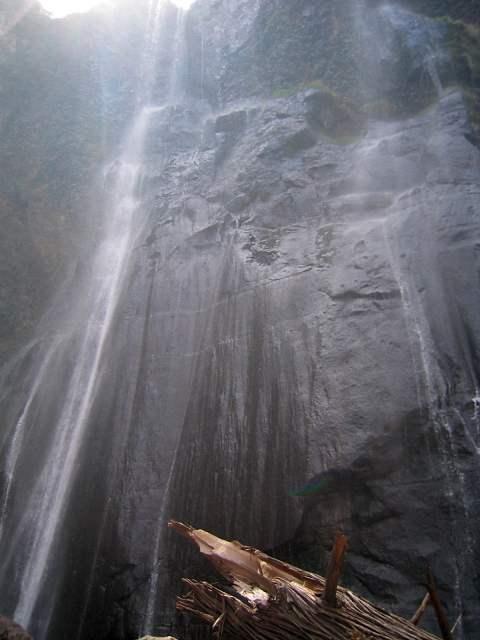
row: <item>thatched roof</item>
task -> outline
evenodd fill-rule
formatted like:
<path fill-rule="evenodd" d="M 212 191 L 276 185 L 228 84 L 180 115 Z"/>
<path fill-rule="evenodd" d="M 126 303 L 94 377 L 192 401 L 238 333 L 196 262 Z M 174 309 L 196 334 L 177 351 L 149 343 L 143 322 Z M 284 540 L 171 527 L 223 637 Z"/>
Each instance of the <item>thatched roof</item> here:
<path fill-rule="evenodd" d="M 329 605 L 325 600 L 326 579 L 270 557 L 255 549 L 246 547 L 237 542 L 228 542 L 209 533 L 177 522 L 171 522 L 170 526 L 198 545 L 200 551 L 232 585 L 234 589 L 228 590 L 205 582 L 188 579 L 184 580 L 189 589 L 188 594 L 177 599 L 177 608 L 181 611 L 192 613 L 210 625 L 217 634 L 235 640 L 287 640 L 298 639 L 339 640 L 439 640 L 436 636 L 420 629 L 411 623 L 376 606 L 341 586 L 336 589 L 336 606 Z"/>

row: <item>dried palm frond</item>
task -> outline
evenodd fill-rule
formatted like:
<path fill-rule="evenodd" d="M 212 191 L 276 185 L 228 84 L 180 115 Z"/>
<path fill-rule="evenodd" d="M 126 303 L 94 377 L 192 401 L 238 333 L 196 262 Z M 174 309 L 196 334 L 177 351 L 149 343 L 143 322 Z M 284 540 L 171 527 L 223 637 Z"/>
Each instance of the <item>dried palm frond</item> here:
<path fill-rule="evenodd" d="M 290 640 L 294 639 L 317 640 L 439 640 L 436 636 L 420 629 L 408 621 L 385 611 L 341 586 L 336 589 L 336 606 L 329 605 L 324 598 L 326 583 L 325 578 L 272 558 L 255 549 L 243 546 L 237 542 L 228 542 L 209 533 L 172 521 L 168 525 L 197 544 L 200 551 L 234 587 L 234 594 L 206 582 L 184 579 L 185 584 L 189 587 L 189 593 L 177 599 L 177 609 L 194 614 L 208 624 L 219 638 L 223 636 L 233 640 Z"/>

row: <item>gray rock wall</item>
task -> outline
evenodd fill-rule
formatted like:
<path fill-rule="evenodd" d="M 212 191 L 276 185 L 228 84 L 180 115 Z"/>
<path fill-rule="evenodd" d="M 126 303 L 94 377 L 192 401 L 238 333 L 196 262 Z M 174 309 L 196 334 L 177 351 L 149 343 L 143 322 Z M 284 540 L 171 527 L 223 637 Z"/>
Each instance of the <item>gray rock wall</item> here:
<path fill-rule="evenodd" d="M 475 639 L 479 596 L 478 463 L 480 439 L 478 284 L 479 157 L 468 94 L 476 85 L 452 86 L 456 74 L 444 24 L 392 5 L 345 3 L 291 3 L 198 0 L 187 21 L 186 97 L 151 116 L 141 197 L 148 220 L 136 243 L 106 353 L 88 437 L 79 460 L 76 484 L 40 611 L 50 611 L 50 637 L 134 638 L 142 633 L 149 603 L 155 606 L 155 635 L 168 632 L 181 576 L 208 572 L 184 544 L 165 533 L 169 516 L 260 547 L 311 570 L 323 571 L 335 528 L 342 527 L 351 540 L 345 581 L 382 605 L 409 616 L 423 596 L 425 565 L 433 567 L 451 623 L 462 613 L 457 638 Z M 110 150 L 129 115 L 132 74 L 115 71 L 119 52 L 130 51 L 137 29 L 110 31 L 118 54 L 105 62 Z M 57 404 L 54 393 L 39 406 L 35 428 L 22 456 L 27 468 L 39 464 Z M 25 364 L 4 381 L 3 414 L 13 417 L 24 396 Z M 168 79 L 169 41 L 165 34 L 155 95 L 160 101 Z M 58 392 L 73 357 L 65 354 L 50 385 Z M 32 274 L 25 252 L 4 260 Z M 73 278 L 89 277 L 82 246 L 73 252 L 82 267 Z M 29 479 L 16 489 L 15 507 L 19 515 Z M 61 132 L 56 113 L 44 120 Z M 48 138 L 45 153 L 55 155 L 53 141 Z M 15 588 L 10 588 L 4 602 L 14 600 Z M 83 217 L 91 226 L 95 208 Z M 30 309 L 28 297 L 17 307 Z"/>
<path fill-rule="evenodd" d="M 322 571 L 335 528 L 340 526 L 350 534 L 349 579 L 356 588 L 407 615 L 422 593 L 422 575 L 428 562 L 439 576 L 451 618 L 464 611 L 465 632 L 474 633 L 477 597 L 472 568 L 478 561 L 475 486 L 478 470 L 475 354 L 470 348 L 479 339 L 475 311 L 478 301 L 467 276 L 476 263 L 479 152 L 463 135 L 468 126 L 461 93 L 446 93 L 430 110 L 403 122 L 370 122 L 365 136 L 352 145 L 335 144 L 308 127 L 308 95 L 233 112 L 204 123 L 207 130 L 231 126 L 228 153 L 221 151 L 225 141 L 218 133 L 214 147 L 196 152 L 195 173 L 182 155 L 173 154 L 157 179 L 164 183 L 158 234 L 148 249 L 157 257 L 150 320 L 151 332 L 163 341 L 166 286 L 179 294 L 175 306 L 168 304 L 180 343 L 167 339 L 173 359 L 153 365 L 152 376 L 159 381 L 158 413 L 177 414 L 166 426 L 176 450 L 173 466 L 156 464 L 169 488 L 166 514 L 273 551 Z M 171 541 L 162 553 L 165 569 L 180 576 L 192 570 L 190 555 L 183 560 L 182 542 Z M 329 478 L 329 491 L 307 498 L 291 496 L 297 488 Z M 172 397 L 169 371 L 186 366 L 188 377 Z M 182 197 L 173 184 L 184 186 L 194 179 L 194 196 Z M 153 337 L 149 353 L 159 353 Z M 219 143 L 221 164 L 214 163 Z"/>

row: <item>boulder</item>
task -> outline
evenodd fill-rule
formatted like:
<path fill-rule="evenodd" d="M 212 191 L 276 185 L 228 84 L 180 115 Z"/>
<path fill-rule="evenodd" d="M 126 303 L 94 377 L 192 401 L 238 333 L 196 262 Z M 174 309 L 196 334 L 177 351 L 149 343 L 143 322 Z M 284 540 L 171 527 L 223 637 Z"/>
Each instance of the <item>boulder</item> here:
<path fill-rule="evenodd" d="M 0 640 L 32 640 L 31 636 L 19 625 L 5 617 L 0 616 Z"/>

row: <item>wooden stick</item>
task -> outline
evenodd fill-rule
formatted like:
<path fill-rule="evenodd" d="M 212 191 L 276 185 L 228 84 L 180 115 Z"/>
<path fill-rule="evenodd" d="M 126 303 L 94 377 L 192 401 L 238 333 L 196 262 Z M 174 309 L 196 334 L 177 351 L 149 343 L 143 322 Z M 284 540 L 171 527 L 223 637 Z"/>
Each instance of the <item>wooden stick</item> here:
<path fill-rule="evenodd" d="M 411 619 L 411 623 L 417 627 L 431 600 L 430 594 L 428 591 L 418 608 L 414 615 Z"/>
<path fill-rule="evenodd" d="M 326 604 L 332 607 L 337 607 L 337 600 L 336 596 L 337 588 L 343 565 L 345 554 L 348 544 L 348 540 L 346 536 L 340 533 L 337 533 L 334 546 L 331 555 L 327 573 L 325 590 L 323 599 Z"/>
<path fill-rule="evenodd" d="M 448 621 L 445 612 L 441 603 L 437 592 L 434 577 L 429 569 L 428 574 L 427 590 L 428 589 L 432 605 L 433 605 L 441 632 L 443 640 L 453 640 Z"/>

